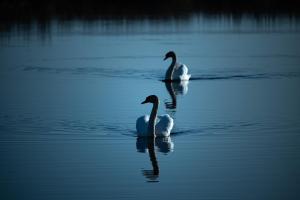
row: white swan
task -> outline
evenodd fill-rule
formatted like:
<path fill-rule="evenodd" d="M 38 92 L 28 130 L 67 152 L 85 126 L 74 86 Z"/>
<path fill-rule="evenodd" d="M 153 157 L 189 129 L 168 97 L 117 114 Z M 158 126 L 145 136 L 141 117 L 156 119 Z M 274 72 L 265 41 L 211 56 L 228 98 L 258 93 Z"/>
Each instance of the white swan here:
<path fill-rule="evenodd" d="M 188 81 L 192 75 L 188 74 L 188 69 L 186 65 L 182 64 L 176 62 L 176 56 L 174 52 L 173 51 L 169 51 L 165 56 L 164 60 L 169 59 L 167 58 L 172 58 L 172 60 L 171 64 L 168 69 L 165 76 L 165 81 Z"/>
<path fill-rule="evenodd" d="M 153 103 L 153 107 L 149 118 L 149 115 L 142 116 L 137 119 L 136 124 L 136 128 L 138 136 L 143 136 L 141 137 L 150 136 L 155 137 L 153 136 L 164 137 L 169 136 L 174 124 L 172 118 L 167 114 L 159 116 L 157 116 L 159 101 L 158 97 L 155 95 L 151 95 L 146 98 L 142 103 L 142 104 L 149 103 Z"/>

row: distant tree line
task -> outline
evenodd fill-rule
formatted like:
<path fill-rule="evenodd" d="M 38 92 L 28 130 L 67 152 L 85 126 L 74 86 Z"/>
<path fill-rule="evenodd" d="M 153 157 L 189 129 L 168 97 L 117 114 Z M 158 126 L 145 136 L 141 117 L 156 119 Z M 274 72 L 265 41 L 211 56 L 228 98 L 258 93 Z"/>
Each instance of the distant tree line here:
<path fill-rule="evenodd" d="M 0 20 L 29 19 L 35 18 L 44 19 L 55 17 L 69 18 L 78 17 L 82 18 L 105 17 L 144 16 L 174 16 L 178 14 L 189 14 L 193 12 L 201 12 L 209 14 L 227 14 L 225 13 L 240 14 L 246 13 L 253 14 L 269 14 L 274 15 L 278 14 L 299 15 L 300 13 L 300 0 L 78 0 L 74 1 L 66 0 L 47 0 L 43 1 L 35 0 L 0 0 Z"/>

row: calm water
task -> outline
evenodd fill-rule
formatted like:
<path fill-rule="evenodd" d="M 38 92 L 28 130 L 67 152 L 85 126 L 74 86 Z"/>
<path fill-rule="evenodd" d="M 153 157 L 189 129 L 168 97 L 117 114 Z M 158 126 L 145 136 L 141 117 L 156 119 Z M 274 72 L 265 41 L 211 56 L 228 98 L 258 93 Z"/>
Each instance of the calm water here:
<path fill-rule="evenodd" d="M 187 19 L 149 20 L 103 20 L 87 22 L 77 21 L 60 22 L 53 21 L 46 25 L 32 24 L 20 25 L 0 34 L 0 192 L 1 199 L 156 199 L 160 198 L 177 199 L 299 199 L 300 137 L 300 95 L 299 91 L 300 77 L 300 24 L 297 20 L 282 18 L 254 20 L 249 18 L 234 20 L 226 17 L 212 18 L 195 16 Z M 135 121 L 139 116 L 150 113 L 151 105 L 140 104 L 149 94 L 156 94 L 160 99 L 159 114 L 169 113 L 174 119 L 175 124 L 170 138 L 154 140 L 155 151 L 146 151 L 151 142 L 135 137 Z M 162 80 L 170 61 L 162 61 L 168 50 L 175 50 L 179 61 L 187 65 L 193 79 L 183 85 L 166 85 Z M 158 167 L 159 174 L 155 173 Z"/>

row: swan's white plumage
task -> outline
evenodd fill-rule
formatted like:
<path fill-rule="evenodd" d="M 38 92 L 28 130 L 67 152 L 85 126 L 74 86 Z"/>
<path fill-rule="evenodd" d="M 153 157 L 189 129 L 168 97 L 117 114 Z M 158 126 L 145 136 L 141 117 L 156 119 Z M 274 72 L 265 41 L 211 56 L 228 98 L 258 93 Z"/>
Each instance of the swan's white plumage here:
<path fill-rule="evenodd" d="M 174 124 L 173 119 L 167 114 L 163 115 L 157 116 L 156 120 L 155 131 L 155 135 L 159 137 L 164 137 L 169 136 Z M 136 122 L 136 128 L 138 136 L 143 136 L 141 137 L 150 136 L 150 132 L 149 134 L 148 131 L 149 115 L 145 115 L 138 118 Z"/>
<path fill-rule="evenodd" d="M 156 136 L 169 136 L 172 128 L 173 128 L 174 123 L 172 118 L 167 114 L 163 115 L 157 116 L 157 122 L 155 128 L 155 132 Z"/>
<path fill-rule="evenodd" d="M 148 134 L 148 124 L 150 116 L 149 115 L 146 115 L 139 117 L 136 122 L 136 128 L 138 136 L 147 136 Z"/>
<path fill-rule="evenodd" d="M 186 65 L 178 63 L 177 62 L 173 72 L 172 79 L 172 80 L 176 80 L 187 81 L 189 80 L 191 75 L 189 74 L 188 73 L 188 69 Z"/>

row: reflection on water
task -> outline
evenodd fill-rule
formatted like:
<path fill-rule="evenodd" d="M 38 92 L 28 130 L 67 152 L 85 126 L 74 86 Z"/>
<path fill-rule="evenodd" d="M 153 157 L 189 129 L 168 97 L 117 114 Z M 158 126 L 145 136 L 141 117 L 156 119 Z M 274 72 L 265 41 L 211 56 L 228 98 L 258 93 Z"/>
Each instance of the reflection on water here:
<path fill-rule="evenodd" d="M 5 37 L 20 36 L 27 40 L 37 37 L 43 40 L 51 40 L 53 34 L 81 34 L 94 36 L 97 35 L 106 35 L 141 34 L 145 35 L 150 34 L 174 34 L 197 33 L 230 33 L 234 32 L 239 33 L 254 33 L 258 32 L 267 33 L 271 32 L 286 33 L 291 31 L 295 32 L 299 32 L 299 16 L 291 16 L 285 15 L 281 16 L 271 15 L 248 15 L 244 14 L 235 16 L 231 13 L 225 14 L 212 14 L 195 13 L 176 17 L 164 17 L 158 18 L 144 17 L 136 18 L 132 17 L 116 18 L 98 18 L 86 20 L 82 19 L 70 20 L 63 19 L 59 20 L 50 18 L 47 20 L 40 20 L 9 22 L 0 25 L 0 36 Z M 175 44 L 171 41 L 164 41 L 165 46 Z M 176 41 L 176 43 L 181 43 L 180 41 Z"/>
<path fill-rule="evenodd" d="M 175 111 L 177 106 L 177 100 L 176 96 L 179 95 L 186 95 L 188 91 L 188 85 L 189 81 L 185 81 L 175 82 L 165 81 L 165 86 L 171 98 L 171 102 L 167 101 L 165 103 L 166 109 L 172 112 L 173 111 Z"/>
<path fill-rule="evenodd" d="M 168 153 L 173 151 L 174 149 L 174 144 L 172 141 L 170 136 L 168 137 L 155 137 L 154 142 L 155 146 L 156 146 L 158 151 L 164 153 Z M 137 137 L 136 144 L 136 148 L 138 152 L 145 153 L 148 149 L 148 144 L 153 141 L 151 138 L 147 137 Z"/>
<path fill-rule="evenodd" d="M 153 137 L 152 137 L 148 139 L 150 139 L 151 140 L 147 140 L 148 151 L 149 153 L 149 158 L 150 158 L 153 169 L 151 173 L 149 170 L 143 171 L 144 176 L 150 180 L 151 181 L 153 181 L 157 179 L 159 175 L 159 168 L 155 152 L 154 146 L 154 142 L 155 138 Z"/>
<path fill-rule="evenodd" d="M 142 170 L 142 174 L 148 179 L 148 182 L 158 182 L 157 179 L 159 176 L 159 167 L 158 162 L 156 157 L 155 148 L 156 147 L 159 152 L 166 153 L 166 154 L 174 150 L 174 144 L 171 140 L 171 139 L 170 135 L 169 137 L 138 137 L 136 141 L 136 148 L 138 152 L 145 153 L 147 150 L 148 152 L 152 167 L 152 170 Z"/>

